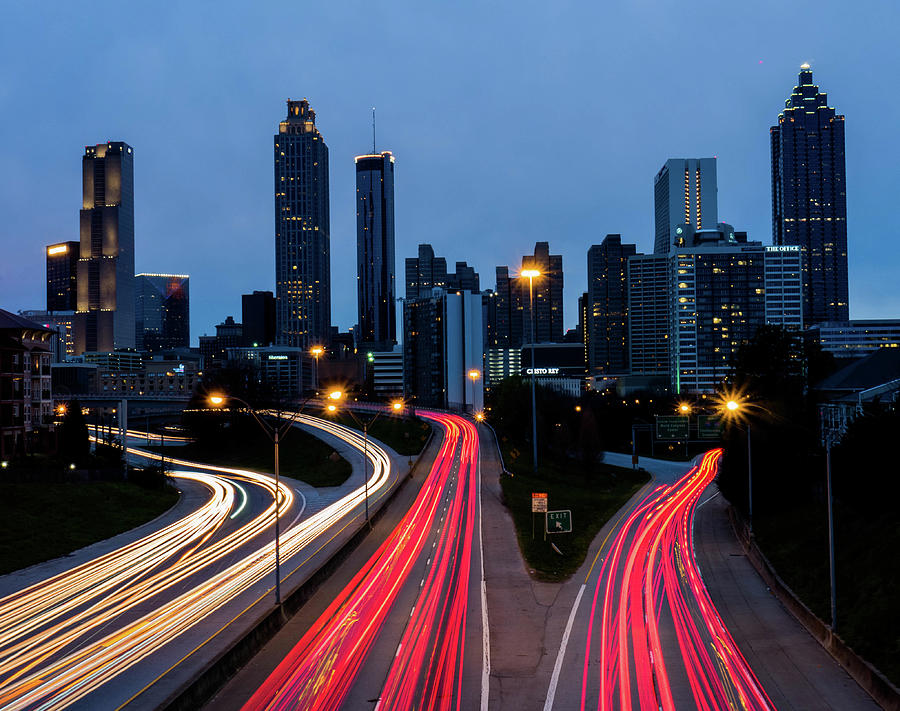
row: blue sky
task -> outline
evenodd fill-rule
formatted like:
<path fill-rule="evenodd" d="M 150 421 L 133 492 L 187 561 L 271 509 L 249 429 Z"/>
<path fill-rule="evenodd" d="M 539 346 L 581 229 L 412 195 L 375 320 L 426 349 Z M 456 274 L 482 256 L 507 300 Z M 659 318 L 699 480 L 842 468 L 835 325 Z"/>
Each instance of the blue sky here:
<path fill-rule="evenodd" d="M 81 158 L 84 145 L 122 139 L 135 146 L 136 270 L 191 274 L 192 341 L 231 313 L 240 319 L 240 293 L 274 288 L 272 137 L 289 98 L 309 97 L 330 152 L 333 321 L 343 329 L 356 322 L 354 177 L 353 156 L 371 147 L 370 107 L 378 106 L 378 148 L 395 152 L 398 297 L 403 295 L 402 260 L 426 241 L 450 261 L 466 260 L 480 271 L 484 287 L 493 287 L 496 264 L 514 265 L 542 239 L 564 257 L 567 325 L 576 323 L 575 301 L 586 285 L 586 250 L 614 231 L 646 252 L 653 248 L 652 178 L 667 157 L 718 156 L 719 217 L 767 244 L 772 240 L 768 130 L 795 83 L 800 63 L 810 61 L 817 82 L 846 121 L 851 318 L 900 317 L 900 253 L 894 207 L 900 188 L 900 94 L 893 85 L 900 63 L 895 33 L 900 25 L 900 4 L 889 1 L 811 3 L 641 0 L 558 2 L 469 2 L 191 3 L 175 10 L 158 3 L 22 3 L 6 6 L 0 34 L 0 123 L 3 141 L 0 161 L 0 307 L 10 310 L 44 307 L 44 245 L 78 237 Z"/>

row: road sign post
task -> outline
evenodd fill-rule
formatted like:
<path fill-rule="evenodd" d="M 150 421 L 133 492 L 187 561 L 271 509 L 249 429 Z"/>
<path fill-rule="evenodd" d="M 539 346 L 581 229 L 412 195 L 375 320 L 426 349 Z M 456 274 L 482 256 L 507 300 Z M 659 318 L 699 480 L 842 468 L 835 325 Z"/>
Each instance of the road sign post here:
<path fill-rule="evenodd" d="M 545 492 L 532 492 L 532 539 L 534 539 L 535 518 L 534 513 L 546 513 L 548 509 L 548 494 Z"/>
<path fill-rule="evenodd" d="M 546 514 L 546 531 L 551 534 L 556 533 L 572 533 L 572 517 L 571 510 L 558 510 L 556 511 L 548 511 Z"/>

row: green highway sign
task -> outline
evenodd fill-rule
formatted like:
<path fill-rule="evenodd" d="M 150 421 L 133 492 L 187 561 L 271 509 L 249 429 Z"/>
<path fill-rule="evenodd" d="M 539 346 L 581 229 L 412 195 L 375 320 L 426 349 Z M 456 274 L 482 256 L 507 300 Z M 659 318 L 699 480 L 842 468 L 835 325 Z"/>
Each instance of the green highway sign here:
<path fill-rule="evenodd" d="M 698 437 L 701 439 L 719 439 L 721 435 L 721 423 L 719 417 L 715 415 L 698 415 Z"/>
<path fill-rule="evenodd" d="M 658 415 L 656 419 L 656 438 L 659 440 L 685 440 L 689 438 L 689 417 L 683 416 L 660 416 Z"/>
<path fill-rule="evenodd" d="M 548 511 L 546 517 L 547 533 L 572 533 L 572 515 L 570 510 L 559 510 L 557 511 Z"/>

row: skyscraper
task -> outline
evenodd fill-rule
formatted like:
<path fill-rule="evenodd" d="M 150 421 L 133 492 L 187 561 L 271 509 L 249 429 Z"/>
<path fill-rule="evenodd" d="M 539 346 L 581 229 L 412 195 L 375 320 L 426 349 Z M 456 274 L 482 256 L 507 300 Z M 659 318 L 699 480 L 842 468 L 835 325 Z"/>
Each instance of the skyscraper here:
<path fill-rule="evenodd" d="M 550 255 L 548 242 L 536 242 L 534 254 L 524 256 L 522 260 L 522 269 L 537 269 L 541 275 L 533 279 L 534 343 L 561 342 L 564 333 L 563 316 L 563 278 L 562 255 Z M 518 279 L 523 309 L 525 339 L 529 342 L 531 337 L 529 304 L 528 279 L 520 277 Z"/>
<path fill-rule="evenodd" d="M 359 323 L 358 342 L 365 347 L 374 350 L 390 350 L 396 343 L 395 266 L 394 209 L 394 159 L 390 151 L 355 157 L 356 174 L 357 252 L 358 276 L 358 307 Z"/>
<path fill-rule="evenodd" d="M 629 371 L 627 305 L 628 296 L 627 275 L 627 262 L 629 257 L 636 254 L 636 246 L 632 244 L 622 244 L 620 234 L 608 234 L 600 245 L 589 247 L 587 259 L 588 287 L 585 329 L 585 341 L 588 345 L 588 368 L 604 374 L 625 374 Z"/>
<path fill-rule="evenodd" d="M 430 244 L 419 244 L 418 249 L 418 256 L 413 258 L 406 258 L 405 263 L 406 288 L 405 295 L 407 299 L 430 296 L 433 288 L 438 287 L 443 288 L 447 287 L 447 263 L 445 257 L 435 257 L 434 250 Z"/>
<path fill-rule="evenodd" d="M 773 241 L 776 246 L 795 245 L 800 247 L 803 259 L 803 318 L 808 325 L 829 321 L 845 321 L 849 319 L 844 118 L 828 105 L 827 98 L 812 81 L 812 72 L 808 64 L 803 64 L 799 76 L 799 84 L 785 103 L 785 109 L 778 117 L 778 124 L 770 128 L 772 168 L 773 222 Z"/>
<path fill-rule="evenodd" d="M 133 148 L 121 141 L 86 147 L 83 159 L 83 206 L 80 213 L 80 254 L 77 276 L 77 311 L 75 323 L 75 354 L 87 351 L 107 351 L 135 346 Z"/>
<path fill-rule="evenodd" d="M 262 347 L 274 344 L 276 335 L 275 322 L 276 307 L 274 295 L 269 291 L 253 291 L 253 294 L 242 294 L 242 310 L 243 344 L 250 347 Z"/>
<path fill-rule="evenodd" d="M 287 100 L 288 117 L 279 123 L 279 133 L 274 136 L 276 319 L 278 344 L 308 349 L 312 345 L 326 343 L 331 326 L 330 293 L 330 226 L 328 149 L 315 124 L 315 113 L 304 98 L 299 101 Z"/>
<path fill-rule="evenodd" d="M 668 159 L 654 179 L 655 231 L 654 254 L 666 254 L 680 241 L 675 229 L 682 222 L 696 229 L 715 226 L 717 222 L 717 179 L 715 158 L 694 159 Z"/>
<path fill-rule="evenodd" d="M 172 274 L 142 274 L 135 275 L 135 293 L 136 339 L 138 348 L 150 352 L 189 347 L 190 329 L 189 306 L 189 276 Z"/>
<path fill-rule="evenodd" d="M 47 311 L 74 311 L 77 307 L 77 266 L 80 254 L 80 244 L 77 240 L 48 246 L 46 250 L 47 296 Z"/>
<path fill-rule="evenodd" d="M 669 350 L 669 319 L 668 256 L 664 254 L 637 254 L 627 259 L 629 346 L 629 362 L 632 375 L 649 376 L 664 376 L 668 374 Z"/>

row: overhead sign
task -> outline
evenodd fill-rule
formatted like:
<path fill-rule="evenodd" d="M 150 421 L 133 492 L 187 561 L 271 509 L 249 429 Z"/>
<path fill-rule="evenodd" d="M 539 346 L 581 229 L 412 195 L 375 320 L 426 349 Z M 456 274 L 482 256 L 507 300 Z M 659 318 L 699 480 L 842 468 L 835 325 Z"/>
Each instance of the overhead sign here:
<path fill-rule="evenodd" d="M 559 510 L 557 511 L 547 511 L 547 533 L 572 533 L 572 517 L 571 510 Z"/>
<path fill-rule="evenodd" d="M 657 431 L 656 436 L 658 440 L 684 440 L 689 438 L 689 417 L 685 416 L 657 416 L 656 421 L 656 427 Z"/>
<path fill-rule="evenodd" d="M 719 439 L 721 435 L 721 422 L 718 416 L 712 415 L 698 415 L 698 437 L 701 439 Z"/>
<path fill-rule="evenodd" d="M 548 497 L 547 493 L 532 493 L 532 513 L 547 512 L 548 508 Z"/>

